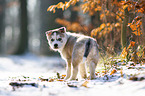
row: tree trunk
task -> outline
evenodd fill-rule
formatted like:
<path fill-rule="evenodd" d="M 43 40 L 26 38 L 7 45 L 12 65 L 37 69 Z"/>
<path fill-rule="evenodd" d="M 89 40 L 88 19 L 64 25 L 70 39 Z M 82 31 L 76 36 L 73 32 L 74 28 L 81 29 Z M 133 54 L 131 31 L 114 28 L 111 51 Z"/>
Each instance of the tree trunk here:
<path fill-rule="evenodd" d="M 142 30 L 143 28 L 142 34 L 143 32 L 142 36 L 143 40 L 142 39 L 142 43 L 145 47 L 145 15 L 144 13 L 142 20 Z"/>
<path fill-rule="evenodd" d="M 125 15 L 121 28 L 121 42 L 122 48 L 126 47 L 127 41 L 127 32 L 128 18 L 128 12 L 127 8 L 123 11 L 125 11 L 124 15 Z"/>
<path fill-rule="evenodd" d="M 2 36 L 4 32 L 4 19 L 5 5 L 5 0 L 0 0 L 0 10 L 1 8 L 0 13 L 0 53 L 2 53 Z"/>
<path fill-rule="evenodd" d="M 20 0 L 20 38 L 19 42 L 18 49 L 16 52 L 16 54 L 22 54 L 28 50 L 28 30 L 27 29 L 28 25 L 27 27 L 28 22 L 27 11 L 27 0 Z"/>

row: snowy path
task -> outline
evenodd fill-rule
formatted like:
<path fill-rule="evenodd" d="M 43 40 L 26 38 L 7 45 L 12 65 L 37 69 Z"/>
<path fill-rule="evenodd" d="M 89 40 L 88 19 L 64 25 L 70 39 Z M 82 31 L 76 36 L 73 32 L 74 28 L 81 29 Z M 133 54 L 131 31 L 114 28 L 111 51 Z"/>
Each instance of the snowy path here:
<path fill-rule="evenodd" d="M 64 62 L 61 58 L 43 57 L 39 57 L 29 54 L 27 54 L 23 56 L 1 56 L 0 59 L 0 96 L 145 96 L 145 80 L 141 81 L 134 81 L 123 78 L 121 78 L 119 73 L 116 73 L 114 77 L 109 77 L 112 78 L 108 81 L 104 80 L 104 78 L 100 77 L 99 79 L 99 77 L 95 80 L 87 81 L 87 87 L 82 86 L 82 85 L 85 81 L 84 80 L 80 81 L 64 82 L 57 81 L 53 82 L 46 82 L 48 81 L 41 82 L 38 77 L 48 78 L 56 75 L 56 72 L 60 72 L 62 74 L 66 73 L 65 72 L 64 68 L 65 64 Z M 10 86 L 9 84 L 13 79 L 22 78 L 22 80 L 24 76 L 29 77 L 30 81 L 31 84 L 31 82 L 36 84 L 35 86 L 27 85 L 20 87 L 19 88 Z M 74 85 L 78 86 L 76 87 L 68 87 L 68 83 Z M 132 70 L 133 73 L 136 70 Z M 126 73 L 128 72 L 126 69 Z"/>

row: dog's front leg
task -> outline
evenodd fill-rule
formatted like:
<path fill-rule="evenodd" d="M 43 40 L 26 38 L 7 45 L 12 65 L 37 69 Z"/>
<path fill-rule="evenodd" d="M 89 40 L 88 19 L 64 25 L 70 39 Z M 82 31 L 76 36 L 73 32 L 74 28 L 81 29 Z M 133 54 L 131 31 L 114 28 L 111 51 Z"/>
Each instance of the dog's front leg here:
<path fill-rule="evenodd" d="M 70 78 L 71 74 L 71 59 L 67 59 L 67 63 L 66 61 L 67 65 L 67 69 L 66 67 L 67 72 L 65 73 L 67 73 L 65 79 L 66 80 Z"/>
<path fill-rule="evenodd" d="M 76 80 L 76 79 L 78 72 L 78 66 L 73 66 L 72 75 L 70 79 L 71 80 Z"/>
<path fill-rule="evenodd" d="M 72 57 L 72 64 L 73 68 L 72 73 L 70 80 L 76 80 L 78 72 L 78 67 L 80 63 L 82 60 L 82 55 L 83 57 L 82 50 L 81 46 L 83 46 L 81 44 L 83 43 L 78 43 L 76 44 L 75 45 L 75 46 L 73 50 Z"/>
<path fill-rule="evenodd" d="M 77 63 L 74 59 L 72 62 L 73 70 L 72 71 L 72 75 L 70 79 L 71 80 L 76 80 L 76 79 L 78 72 L 78 61 Z"/>

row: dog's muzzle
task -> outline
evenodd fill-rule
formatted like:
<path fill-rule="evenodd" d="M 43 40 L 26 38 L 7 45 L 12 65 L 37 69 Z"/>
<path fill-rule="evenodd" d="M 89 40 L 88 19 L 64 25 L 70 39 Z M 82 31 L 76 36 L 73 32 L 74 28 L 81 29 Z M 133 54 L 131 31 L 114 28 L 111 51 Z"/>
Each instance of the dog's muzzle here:
<path fill-rule="evenodd" d="M 54 48 L 57 49 L 58 48 L 58 44 L 54 44 Z"/>

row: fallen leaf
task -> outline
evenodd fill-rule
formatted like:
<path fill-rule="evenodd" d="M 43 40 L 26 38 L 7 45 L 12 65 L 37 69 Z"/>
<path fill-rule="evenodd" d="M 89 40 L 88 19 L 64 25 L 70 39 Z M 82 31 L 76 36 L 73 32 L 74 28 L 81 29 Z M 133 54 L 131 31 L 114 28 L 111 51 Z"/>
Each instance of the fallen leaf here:
<path fill-rule="evenodd" d="M 78 86 L 70 83 L 67 83 L 68 88 L 69 87 L 78 88 Z"/>
<path fill-rule="evenodd" d="M 53 82 L 54 80 L 55 79 L 50 79 L 49 82 Z"/>
<path fill-rule="evenodd" d="M 80 86 L 82 86 L 88 88 L 87 84 L 90 82 L 86 81 Z"/>
<path fill-rule="evenodd" d="M 64 79 L 59 79 L 56 81 L 64 81 Z"/>
<path fill-rule="evenodd" d="M 122 67 L 120 71 L 121 77 L 123 77 L 123 72 Z"/>
<path fill-rule="evenodd" d="M 116 68 L 115 70 L 114 68 L 110 74 L 111 75 L 117 72 Z"/>

